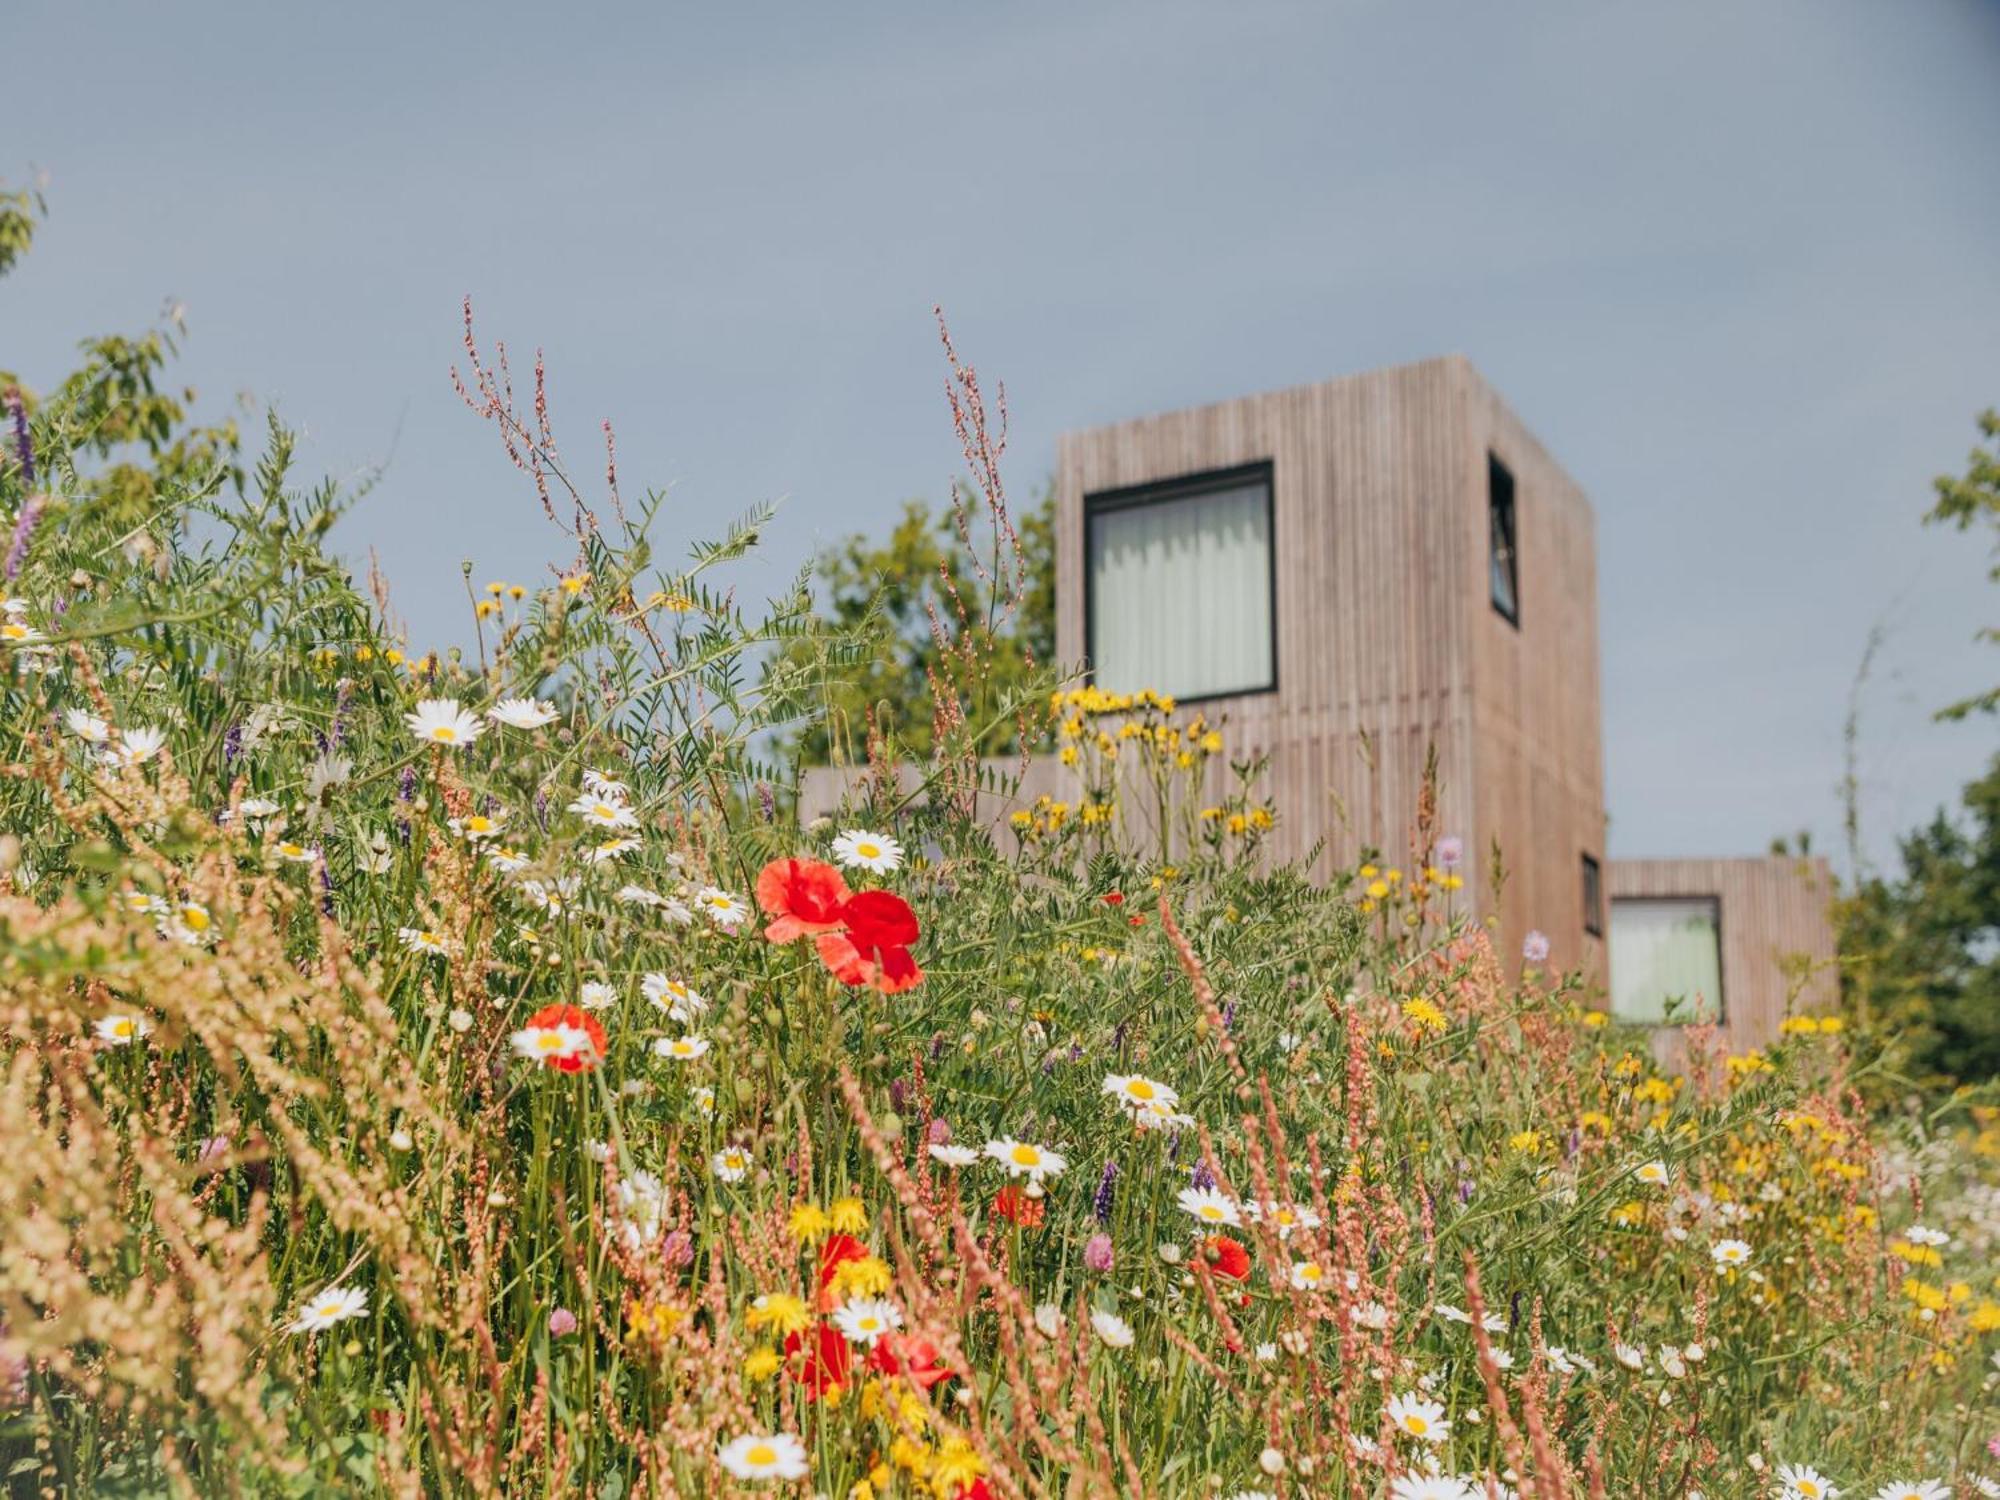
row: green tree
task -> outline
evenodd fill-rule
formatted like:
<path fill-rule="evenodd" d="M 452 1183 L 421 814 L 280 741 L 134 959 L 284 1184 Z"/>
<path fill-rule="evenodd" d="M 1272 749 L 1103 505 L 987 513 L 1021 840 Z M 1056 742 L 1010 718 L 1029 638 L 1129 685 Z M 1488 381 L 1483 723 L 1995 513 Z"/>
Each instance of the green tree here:
<path fill-rule="evenodd" d="M 1987 409 L 1977 421 L 1986 446 L 1974 446 L 1964 476 L 1942 476 L 1934 482 L 1937 500 L 1925 521 L 1932 524 L 1950 524 L 1963 531 L 1981 524 L 1992 532 L 1990 581 L 2000 582 L 2000 410 Z M 1992 712 L 2000 707 L 2000 684 L 1948 706 L 1940 712 L 1940 718 L 1961 719 L 1975 712 Z M 1984 627 L 1974 638 L 1989 644 L 2000 644 L 2000 628 Z"/>
<path fill-rule="evenodd" d="M 1845 988 L 1856 1013 L 1905 1050 L 1911 1070 L 1924 1080 L 1954 1079 L 1972 1081 L 2000 1077 L 2000 756 L 1996 756 L 1982 777 L 1965 788 L 1962 815 L 1954 820 L 1941 809 L 1930 823 L 1900 841 L 1901 873 L 1893 879 L 1877 876 L 1862 880 L 1837 906 Z"/>
<path fill-rule="evenodd" d="M 1019 570 L 992 561 L 1010 549 L 996 549 L 993 536 L 962 519 L 969 507 L 936 509 L 922 500 L 909 501 L 884 540 L 856 533 L 820 552 L 814 571 L 824 592 L 820 615 L 838 633 L 864 632 L 876 642 L 876 650 L 845 660 L 815 660 L 815 641 L 798 642 L 786 655 L 786 665 L 816 674 L 827 711 L 792 746 L 803 763 L 860 762 L 871 730 L 894 744 L 897 753 L 923 759 L 933 750 L 933 685 L 947 650 L 971 648 L 984 654 L 988 709 L 1030 688 L 1054 657 L 1053 496 L 1049 490 L 1015 524 Z M 1003 753 L 1019 745 L 1018 727 L 1002 727 L 990 741 L 991 752 Z M 1021 580 L 1017 605 L 1010 601 L 1011 575 Z"/>
<path fill-rule="evenodd" d="M 1982 777 L 1966 787 L 1958 815 L 1943 811 L 1899 841 L 1900 869 L 1895 875 L 1863 874 L 1835 907 L 1845 997 L 1856 1016 L 1902 1050 L 1909 1068 L 1926 1082 L 2000 1078 L 2000 756 L 1995 757 Z M 1965 474 L 1935 479 L 1936 500 L 1925 523 L 1953 525 L 1962 532 L 1983 524 L 1994 532 L 1992 579 L 2000 583 L 2000 412 L 1988 409 L 1978 420 L 1986 446 L 1974 447 Z M 1938 717 L 1957 720 L 2000 707 L 2000 686 L 1946 706 Z M 1981 641 L 2000 642 L 2000 631 L 1988 626 L 1976 634 Z M 1848 781 L 1850 839 L 1854 825 L 1853 776 Z M 1880 639 L 1873 635 L 1862 674 Z"/>

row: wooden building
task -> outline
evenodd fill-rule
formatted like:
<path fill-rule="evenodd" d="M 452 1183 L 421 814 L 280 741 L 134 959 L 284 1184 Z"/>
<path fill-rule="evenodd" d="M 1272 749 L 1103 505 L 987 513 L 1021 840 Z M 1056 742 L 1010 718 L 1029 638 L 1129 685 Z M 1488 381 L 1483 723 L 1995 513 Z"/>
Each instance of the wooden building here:
<path fill-rule="evenodd" d="M 1464 357 L 1453 356 L 1069 433 L 1058 444 L 1055 552 L 1058 657 L 1113 693 L 1152 688 L 1221 721 L 1230 756 L 1268 755 L 1264 785 L 1280 813 L 1271 853 L 1285 860 L 1315 854 L 1318 874 L 1351 867 L 1365 849 L 1410 865 L 1424 768 L 1434 754 L 1438 777 L 1437 835 L 1459 841 L 1472 913 L 1494 919 L 1503 956 L 1517 955 L 1531 930 L 1548 938 L 1550 968 L 1585 970 L 1620 1004 L 1617 957 L 1606 963 L 1607 929 L 1617 913 L 1631 935 L 1622 1006 L 1634 1021 L 1671 1024 L 1663 988 L 1715 973 L 1711 996 L 1733 1045 L 1768 1040 L 1788 1002 L 1777 954 L 1831 955 L 1822 865 L 1805 880 L 1787 861 L 1606 861 L 1594 524 L 1590 501 Z M 828 767 L 806 775 L 800 805 L 808 817 L 837 807 L 857 773 Z M 1020 794 L 1075 798 L 1076 779 L 1050 756 L 1032 764 Z M 1825 971 L 1799 997 L 1808 1007 L 1828 999 Z M 1212 762 L 1210 793 L 1220 793 L 1227 766 Z"/>
<path fill-rule="evenodd" d="M 1454 356 L 1067 434 L 1059 445 L 1056 491 L 1057 646 L 1061 661 L 1088 661 L 1096 683 L 1114 692 L 1152 687 L 1225 718 L 1230 753 L 1265 752 L 1281 821 L 1274 852 L 1299 857 L 1320 844 L 1323 873 L 1374 847 L 1390 862 L 1408 863 L 1423 767 L 1434 749 L 1441 781 L 1438 832 L 1461 839 L 1474 910 L 1499 917 L 1502 943 L 1514 951 L 1531 928 L 1547 934 L 1558 966 L 1601 966 L 1603 814 L 1593 516 L 1587 499 L 1465 358 Z M 1502 892 L 1490 880 L 1489 853 L 1497 841 L 1507 873 Z"/>
<path fill-rule="evenodd" d="M 1721 1027 L 1728 1049 L 1737 1052 L 1769 1042 L 1788 1013 L 1831 1009 L 1839 996 L 1834 941 L 1828 911 L 1835 889 L 1825 860 L 1775 856 L 1758 858 L 1620 859 L 1609 866 L 1610 941 L 1607 1003 L 1615 1017 L 1641 1025 L 1710 1020 Z"/>

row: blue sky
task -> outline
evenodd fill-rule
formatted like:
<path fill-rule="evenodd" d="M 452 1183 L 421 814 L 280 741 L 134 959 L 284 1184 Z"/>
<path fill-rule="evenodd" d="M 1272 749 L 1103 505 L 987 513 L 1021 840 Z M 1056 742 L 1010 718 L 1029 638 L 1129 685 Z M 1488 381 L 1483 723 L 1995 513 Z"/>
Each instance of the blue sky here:
<path fill-rule="evenodd" d="M 2000 402 L 2000 8 L 1993 0 L 1690 0 L 1668 7 L 1460 3 L 589 6 L 17 4 L 0 24 L 9 81 L 0 173 L 45 172 L 52 215 L 36 254 L 0 287 L 0 363 L 47 381 L 85 333 L 133 329 L 184 303 L 190 331 L 184 368 L 214 412 L 242 393 L 304 427 L 313 470 L 387 473 L 342 533 L 354 555 L 376 546 L 419 646 L 460 635 L 462 557 L 483 577 L 536 578 L 556 549 L 532 497 L 449 387 L 462 295 L 473 294 L 485 334 L 547 349 L 557 413 L 580 468 L 601 418 L 616 424 L 624 483 L 671 487 L 663 540 L 674 546 L 760 499 L 784 497 L 784 521 L 748 586 L 774 589 L 816 542 L 881 523 L 905 497 L 940 495 L 956 464 L 929 307 L 943 303 L 963 349 L 1011 395 L 1011 485 L 1024 498 L 1047 476 L 1060 430 L 1455 350 L 1469 354 L 1591 494 L 1597 509 L 1612 853 L 1757 853 L 1775 833 L 1806 827 L 1834 848 L 1846 694 L 1871 624 L 1890 633 L 1861 718 L 1865 829 L 1876 854 L 1984 764 L 1995 725 L 1933 726 L 1928 711 L 2000 673 L 1969 637 L 1996 612 L 1972 542 L 1918 527 L 1932 474 L 1962 466 L 1977 409 Z"/>

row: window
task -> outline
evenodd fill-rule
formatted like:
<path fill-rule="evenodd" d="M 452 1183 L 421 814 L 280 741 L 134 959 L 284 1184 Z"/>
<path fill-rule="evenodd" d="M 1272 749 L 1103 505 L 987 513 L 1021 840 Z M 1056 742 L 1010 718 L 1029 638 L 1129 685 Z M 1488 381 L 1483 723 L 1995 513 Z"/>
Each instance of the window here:
<path fill-rule="evenodd" d="M 1149 689 L 1189 700 L 1276 688 L 1272 469 L 1268 464 L 1086 497 L 1086 644 L 1095 684 L 1111 693 Z"/>
<path fill-rule="evenodd" d="M 1713 897 L 1620 899 L 1611 902 L 1611 1012 L 1618 1020 L 1649 1025 L 1720 1021 L 1723 1007 L 1719 938 L 1719 901 Z"/>
<path fill-rule="evenodd" d="M 1581 860 L 1582 872 L 1583 927 L 1588 934 L 1602 937 L 1604 932 L 1604 912 L 1601 870 L 1598 860 L 1589 854 L 1584 854 Z"/>
<path fill-rule="evenodd" d="M 1518 562 L 1514 477 L 1494 455 L 1489 453 L 1489 518 L 1491 599 L 1495 611 L 1518 628 L 1519 618 Z"/>

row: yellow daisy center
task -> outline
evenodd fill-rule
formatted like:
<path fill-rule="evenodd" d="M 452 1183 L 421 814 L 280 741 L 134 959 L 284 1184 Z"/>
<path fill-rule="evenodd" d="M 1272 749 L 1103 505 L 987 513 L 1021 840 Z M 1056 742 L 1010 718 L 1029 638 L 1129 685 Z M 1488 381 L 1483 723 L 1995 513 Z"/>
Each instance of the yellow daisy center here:
<path fill-rule="evenodd" d="M 1036 1148 L 1026 1145 L 1016 1145 L 1010 1153 L 1013 1164 L 1029 1168 L 1036 1165 L 1040 1162 L 1040 1153 Z"/>
<path fill-rule="evenodd" d="M 1419 1414 L 1407 1414 L 1404 1420 L 1405 1429 L 1413 1435 L 1421 1436 L 1429 1431 L 1429 1422 Z"/>
<path fill-rule="evenodd" d="M 861 857 L 867 859 L 878 858 L 881 853 L 880 847 L 872 842 L 861 842 L 856 845 L 856 853 Z"/>
<path fill-rule="evenodd" d="M 123 1037 L 128 1037 L 133 1034 L 134 1028 L 133 1023 L 125 1018 L 114 1023 L 113 1030 L 114 1034 Z"/>
<path fill-rule="evenodd" d="M 540 1050 L 547 1052 L 558 1051 L 563 1047 L 563 1039 L 558 1033 L 545 1031 L 537 1037 L 536 1044 Z"/>
<path fill-rule="evenodd" d="M 1220 1220 L 1223 1216 L 1220 1208 L 1212 1204 L 1203 1204 L 1199 1210 L 1200 1216 L 1206 1220 L 1213 1221 Z"/>
<path fill-rule="evenodd" d="M 206 912 L 197 907 L 184 907 L 181 912 L 181 919 L 186 926 L 197 932 L 207 930 L 210 924 L 210 918 Z"/>
<path fill-rule="evenodd" d="M 777 1461 L 777 1454 L 774 1448 L 768 1444 L 759 1443 L 750 1447 L 743 1456 L 747 1465 L 760 1468 L 774 1466 Z"/>
<path fill-rule="evenodd" d="M 455 729 L 445 725 L 434 726 L 432 736 L 434 740 L 442 742 L 454 742 L 457 736 Z"/>
<path fill-rule="evenodd" d="M 1155 1097 L 1155 1090 L 1152 1084 L 1143 1078 L 1134 1078 L 1128 1085 L 1128 1091 L 1132 1097 L 1144 1101 L 1148 1101 Z"/>

